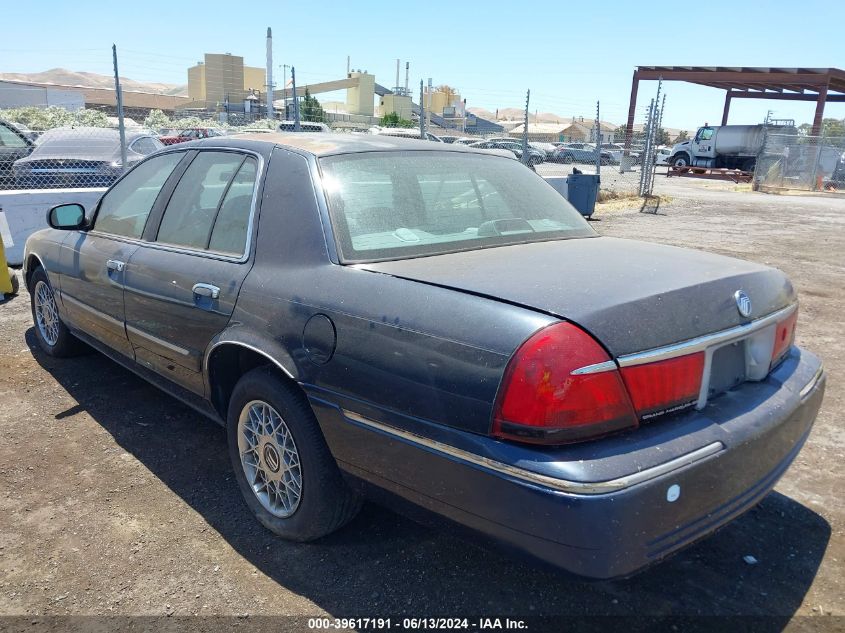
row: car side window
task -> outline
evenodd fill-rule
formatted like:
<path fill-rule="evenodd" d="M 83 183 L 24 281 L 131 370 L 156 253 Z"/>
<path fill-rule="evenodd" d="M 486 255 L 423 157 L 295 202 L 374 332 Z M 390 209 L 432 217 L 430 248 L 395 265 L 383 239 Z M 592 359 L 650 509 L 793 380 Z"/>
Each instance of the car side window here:
<path fill-rule="evenodd" d="M 0 125 L 0 147 L 6 147 L 19 148 L 26 147 L 26 142 L 18 135 L 4 125 Z"/>
<path fill-rule="evenodd" d="M 209 250 L 234 255 L 242 255 L 245 251 L 249 220 L 257 172 L 257 161 L 250 157 L 244 161 L 231 183 L 218 210 L 208 246 Z"/>
<path fill-rule="evenodd" d="M 157 242 L 197 249 L 207 249 L 216 217 L 221 209 L 224 201 L 228 191 L 245 160 L 245 155 L 232 152 L 205 151 L 198 154 L 182 176 L 167 205 L 158 231 Z M 235 202 L 231 202 L 225 213 L 227 217 L 234 213 Z M 236 192 L 240 195 L 240 184 Z"/>
<path fill-rule="evenodd" d="M 131 150 L 143 155 L 148 155 L 156 151 L 160 147 L 152 137 L 140 137 L 130 147 Z"/>
<path fill-rule="evenodd" d="M 126 237 L 139 238 L 143 232 L 147 218 L 162 187 L 176 166 L 184 156 L 184 152 L 174 152 L 152 158 L 141 163 L 113 186 L 102 198 L 94 225 L 95 230 Z"/>

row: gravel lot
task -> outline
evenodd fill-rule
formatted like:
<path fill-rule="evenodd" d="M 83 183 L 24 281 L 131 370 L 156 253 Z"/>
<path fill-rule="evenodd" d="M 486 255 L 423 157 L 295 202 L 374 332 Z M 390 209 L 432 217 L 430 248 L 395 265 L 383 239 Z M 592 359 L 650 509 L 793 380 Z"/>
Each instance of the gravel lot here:
<path fill-rule="evenodd" d="M 814 628 L 842 626 L 843 618 L 819 619 L 845 613 L 845 518 L 842 422 L 845 367 L 842 320 L 845 303 L 845 199 L 773 196 L 735 191 L 731 184 L 657 178 L 658 191 L 674 198 L 654 216 L 634 209 L 598 212 L 593 226 L 603 234 L 691 246 L 781 267 L 793 280 L 802 298 L 797 342 L 822 356 L 829 372 L 827 397 L 808 444 L 776 490 L 761 505 L 719 533 L 642 574 L 623 581 L 586 584 L 471 545 L 451 535 L 424 527 L 370 504 L 340 533 L 313 544 L 291 544 L 277 539 L 255 522 L 240 499 L 227 457 L 224 431 L 98 354 L 60 362 L 37 352 L 25 292 L 0 307 L 0 614 L 33 616 L 54 614 L 213 615 L 326 614 L 335 617 L 403 615 L 419 616 L 656 615 L 740 614 L 776 616 L 812 615 Z"/>

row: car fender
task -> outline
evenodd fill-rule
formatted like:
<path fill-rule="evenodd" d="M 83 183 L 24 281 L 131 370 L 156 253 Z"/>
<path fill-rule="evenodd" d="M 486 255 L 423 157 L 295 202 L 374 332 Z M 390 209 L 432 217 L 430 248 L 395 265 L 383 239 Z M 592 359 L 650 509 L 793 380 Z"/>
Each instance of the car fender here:
<path fill-rule="evenodd" d="M 209 361 L 215 349 L 227 344 L 242 347 L 265 357 L 276 367 L 288 377 L 297 382 L 300 373 L 293 359 L 279 342 L 269 337 L 259 335 L 234 323 L 221 332 L 210 341 L 205 353 L 203 363 L 203 370 L 206 392 L 210 394 L 209 367 Z"/>

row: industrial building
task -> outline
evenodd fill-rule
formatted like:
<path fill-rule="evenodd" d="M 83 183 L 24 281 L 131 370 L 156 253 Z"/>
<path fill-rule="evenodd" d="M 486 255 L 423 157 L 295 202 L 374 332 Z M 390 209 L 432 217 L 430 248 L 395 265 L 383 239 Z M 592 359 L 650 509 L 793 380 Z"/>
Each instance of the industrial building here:
<path fill-rule="evenodd" d="M 245 66 L 242 57 L 228 53 L 220 54 L 206 53 L 203 61 L 188 69 L 188 88 L 189 102 L 185 108 L 212 110 L 223 108 L 233 111 L 244 111 L 252 101 L 263 101 L 262 95 L 266 89 L 266 76 L 264 68 Z"/>

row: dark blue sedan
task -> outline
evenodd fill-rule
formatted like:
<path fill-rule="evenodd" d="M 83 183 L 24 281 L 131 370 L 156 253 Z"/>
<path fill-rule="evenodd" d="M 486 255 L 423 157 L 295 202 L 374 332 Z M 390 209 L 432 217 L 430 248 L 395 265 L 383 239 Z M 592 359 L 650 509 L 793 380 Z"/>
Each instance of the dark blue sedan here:
<path fill-rule="evenodd" d="M 825 378 L 819 358 L 793 344 L 798 311 L 795 291 L 783 273 L 764 266 L 690 250 L 599 236 L 556 191 L 512 159 L 465 147 L 385 137 L 265 134 L 211 139 L 174 146 L 143 160 L 108 190 L 90 217 L 76 204 L 51 209 L 50 226 L 28 240 L 23 264 L 37 338 L 44 353 L 65 357 L 92 346 L 226 427 L 233 469 L 246 504 L 264 526 L 285 538 L 305 542 L 337 530 L 354 516 L 364 497 L 407 511 L 433 514 L 494 542 L 586 577 L 605 578 L 629 574 L 708 534 L 754 506 L 771 490 L 805 443 L 823 397 Z"/>

